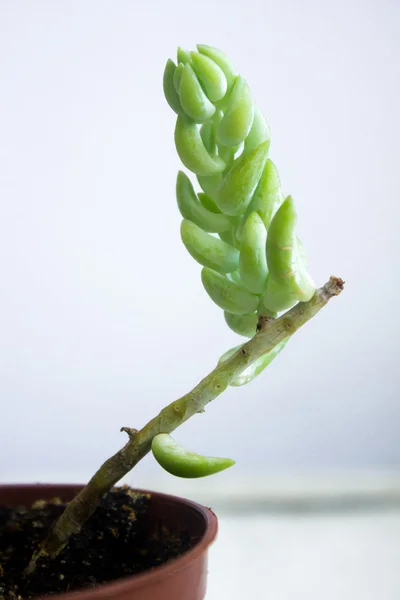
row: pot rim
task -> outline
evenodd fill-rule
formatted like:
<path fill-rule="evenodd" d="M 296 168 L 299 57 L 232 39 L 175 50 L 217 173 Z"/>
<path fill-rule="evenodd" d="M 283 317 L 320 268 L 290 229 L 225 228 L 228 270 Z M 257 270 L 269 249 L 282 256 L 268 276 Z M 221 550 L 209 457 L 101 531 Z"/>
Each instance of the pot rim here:
<path fill-rule="evenodd" d="M 135 575 L 129 575 L 101 584 L 95 588 L 84 588 L 61 594 L 55 594 L 50 597 L 54 600 L 62 599 L 67 600 L 74 598 L 78 595 L 84 593 L 86 599 L 108 597 L 120 594 L 128 590 L 135 591 L 168 577 L 177 571 L 187 568 L 190 563 L 206 551 L 215 539 L 218 531 L 218 519 L 212 509 L 201 505 L 194 501 L 170 494 L 138 488 L 129 488 L 136 492 L 147 494 L 190 507 L 200 515 L 205 522 L 205 532 L 192 548 L 180 556 L 171 560 L 167 563 Z M 66 492 L 70 491 L 76 493 L 85 486 L 83 484 L 41 483 L 0 484 L 0 492 L 10 490 L 22 492 L 27 489 L 48 490 L 55 488 L 62 489 Z"/>

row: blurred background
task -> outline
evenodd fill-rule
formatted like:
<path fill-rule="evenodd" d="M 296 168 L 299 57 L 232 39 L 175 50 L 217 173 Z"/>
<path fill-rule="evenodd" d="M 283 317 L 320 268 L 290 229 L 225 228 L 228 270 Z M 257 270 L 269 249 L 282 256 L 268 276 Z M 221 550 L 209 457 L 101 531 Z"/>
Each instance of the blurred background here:
<path fill-rule="evenodd" d="M 177 45 L 193 49 L 196 43 L 212 44 L 227 52 L 248 82 L 272 129 L 271 157 L 278 166 L 285 193 L 293 194 L 299 211 L 299 231 L 308 251 L 311 274 L 322 285 L 332 273 L 346 280 L 345 292 L 300 332 L 265 373 L 247 387 L 231 389 L 175 434 L 180 442 L 201 453 L 233 457 L 238 462 L 234 469 L 205 481 L 183 482 L 164 474 L 149 456 L 126 479 L 132 485 L 175 492 L 201 501 L 221 511 L 221 532 L 211 558 L 209 599 L 242 597 L 241 574 L 250 573 L 257 589 L 257 576 L 268 581 L 255 598 L 330 598 L 399 599 L 400 581 L 395 565 L 400 558 L 400 443 L 399 367 L 397 341 L 400 319 L 395 303 L 398 295 L 399 216 L 398 184 L 400 4 L 395 0 L 326 2 L 306 0 L 205 1 L 195 5 L 180 0 L 33 2 L 0 1 L 0 274 L 0 481 L 86 481 L 97 467 L 125 442 L 120 426 L 140 427 L 166 404 L 186 392 L 213 368 L 222 353 L 242 340 L 226 327 L 222 314 L 200 285 L 200 268 L 181 245 L 174 187 L 179 163 L 173 143 L 174 116 L 162 96 L 162 74 L 167 57 L 175 58 Z M 257 553 L 249 560 L 249 550 L 257 545 Z M 228 579 L 227 563 L 235 573 Z"/>

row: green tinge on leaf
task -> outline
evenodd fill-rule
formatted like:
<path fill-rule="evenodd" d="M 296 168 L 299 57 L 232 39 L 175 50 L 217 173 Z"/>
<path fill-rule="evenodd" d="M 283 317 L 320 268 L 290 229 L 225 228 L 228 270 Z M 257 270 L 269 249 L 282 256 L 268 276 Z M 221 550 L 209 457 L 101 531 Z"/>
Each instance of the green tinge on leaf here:
<path fill-rule="evenodd" d="M 214 199 L 216 195 L 216 191 L 221 184 L 223 178 L 221 172 L 216 175 L 212 176 L 197 176 L 198 182 L 203 191 L 209 196 Z M 220 161 L 222 159 L 219 157 Z"/>
<path fill-rule="evenodd" d="M 237 269 L 239 262 L 239 251 L 221 240 L 204 231 L 192 222 L 187 220 L 183 220 L 181 226 L 181 238 L 187 250 L 194 259 L 202 265 L 213 269 L 219 273 L 228 273 Z"/>
<path fill-rule="evenodd" d="M 267 252 L 268 266 L 272 276 L 278 281 L 290 278 L 295 263 L 296 256 L 295 251 L 295 231 L 297 220 L 297 215 L 294 203 L 292 198 L 288 196 L 275 215 L 271 223 L 268 231 L 267 248 Z"/>
<path fill-rule="evenodd" d="M 242 285 L 239 269 L 228 273 L 227 276 L 230 280 L 241 285 Z"/>
<path fill-rule="evenodd" d="M 257 212 L 263 221 L 266 229 L 268 229 L 273 217 L 283 201 L 283 196 L 278 172 L 273 162 L 268 158 L 259 182 L 255 191 L 252 199 L 244 214 L 242 224 L 237 233 L 237 236 L 240 241 L 244 224 L 249 214 L 254 211 Z"/>
<path fill-rule="evenodd" d="M 233 356 L 243 345 L 244 344 L 241 344 L 237 346 L 230 349 L 223 354 L 218 361 L 218 365 L 224 362 Z"/>
<path fill-rule="evenodd" d="M 266 120 L 258 106 L 254 105 L 254 118 L 252 126 L 250 131 L 244 142 L 244 147 L 243 154 L 247 154 L 250 152 L 260 144 L 270 140 L 270 130 Z"/>
<path fill-rule="evenodd" d="M 234 282 L 212 269 L 205 267 L 202 271 L 202 282 L 206 291 L 212 300 L 223 310 L 235 314 L 248 314 L 257 311 L 259 304 L 259 298 L 251 294 L 242 286 Z"/>
<path fill-rule="evenodd" d="M 274 163 L 269 159 L 267 159 L 262 176 L 261 177 L 252 200 L 251 209 L 257 212 L 262 219 L 267 230 L 268 230 L 273 217 L 283 202 L 283 195 L 278 171 Z"/>
<path fill-rule="evenodd" d="M 299 287 L 298 300 L 301 302 L 308 302 L 314 295 L 316 290 L 316 286 L 314 281 L 309 273 L 305 269 L 303 270 L 301 269 L 299 273 L 299 278 L 298 289 Z"/>
<path fill-rule="evenodd" d="M 179 96 L 180 84 L 184 68 L 184 64 L 179 62 L 175 70 L 175 72 L 173 78 L 173 84 L 176 91 Z M 183 110 L 182 108 L 183 113 L 185 114 Z"/>
<path fill-rule="evenodd" d="M 266 289 L 261 299 L 259 310 L 259 313 L 264 315 L 270 312 L 278 313 L 289 309 L 297 302 L 296 297 L 292 294 L 269 274 L 267 281 Z"/>
<path fill-rule="evenodd" d="M 249 383 L 257 377 L 278 355 L 283 349 L 286 345 L 290 337 L 286 338 L 276 346 L 269 352 L 256 361 L 247 368 L 236 378 L 229 385 L 236 387 L 244 385 Z"/>
<path fill-rule="evenodd" d="M 221 212 L 215 203 L 210 196 L 203 192 L 199 192 L 198 195 L 199 200 L 204 207 L 209 211 L 216 214 L 221 214 Z"/>
<path fill-rule="evenodd" d="M 226 165 L 226 169 L 230 169 L 232 167 L 234 160 L 236 149 L 236 147 L 228 147 L 226 146 L 218 145 L 218 154 L 224 161 Z"/>
<path fill-rule="evenodd" d="M 178 47 L 177 52 L 177 59 L 178 63 L 182 63 L 185 64 L 188 62 L 190 62 L 190 52 L 184 49 L 185 48 Z"/>
<path fill-rule="evenodd" d="M 290 338 L 288 337 L 278 344 L 269 352 L 265 354 L 248 367 L 237 377 L 230 383 L 230 386 L 236 387 L 244 385 L 251 382 L 254 379 L 276 358 L 286 345 Z M 220 364 L 231 358 L 243 345 L 238 345 L 224 353 L 219 359 L 218 364 Z"/>
<path fill-rule="evenodd" d="M 225 164 L 223 160 L 217 156 L 210 156 L 205 147 L 201 138 L 200 133 L 195 123 L 186 117 L 179 116 L 177 120 L 175 131 L 175 142 L 178 154 L 182 162 L 186 167 L 197 175 L 208 177 L 216 175 L 222 172 L 225 168 Z"/>
<path fill-rule="evenodd" d="M 311 278 L 304 267 L 299 257 L 295 229 L 297 220 L 297 216 L 293 200 L 289 195 L 275 214 L 268 231 L 267 244 L 267 260 L 269 270 L 273 278 L 282 289 L 299 301 L 307 301 L 311 299 L 315 291 L 315 285 Z"/>
<path fill-rule="evenodd" d="M 240 249 L 240 243 L 236 235 L 237 228 L 239 227 L 241 220 L 242 216 L 232 216 L 228 218 L 230 218 L 231 226 L 230 230 L 228 230 L 219 234 L 222 239 L 231 245 L 239 249 Z M 238 277 L 240 280 L 240 275 L 238 271 Z"/>
<path fill-rule="evenodd" d="M 191 182 L 185 173 L 180 170 L 177 177 L 176 190 L 176 194 L 178 206 L 182 216 L 195 224 L 203 230 L 207 232 L 219 232 L 228 230 L 230 226 L 229 218 L 221 213 L 217 214 L 213 211 L 208 210 L 200 201 L 197 197 Z"/>
<path fill-rule="evenodd" d="M 239 250 L 240 246 L 240 245 L 235 235 L 234 231 L 232 229 L 225 231 L 221 232 L 218 234 L 221 239 L 232 246 L 238 248 Z"/>
<path fill-rule="evenodd" d="M 207 45 L 203 45 L 199 44 L 197 48 L 200 54 L 206 56 L 215 62 L 222 70 L 225 75 L 227 81 L 228 89 L 232 87 L 235 77 L 235 70 L 233 64 L 231 60 L 226 54 L 221 51 L 217 49 Z"/>
<path fill-rule="evenodd" d="M 261 176 L 267 159 L 269 148 L 269 141 L 261 144 L 245 157 L 239 157 L 230 170 L 223 179 L 217 191 L 215 200 L 221 211 L 228 215 L 238 215 L 242 214 L 250 203 Z"/>
<path fill-rule="evenodd" d="M 170 59 L 169 59 L 166 64 L 163 77 L 163 88 L 165 97 L 169 105 L 176 114 L 180 115 L 184 114 L 183 108 L 181 106 L 179 98 L 174 85 L 174 77 L 176 69 L 175 63 Z"/>
<path fill-rule="evenodd" d="M 212 475 L 228 468 L 234 465 L 235 461 L 225 458 L 203 456 L 190 451 L 185 448 L 174 440 L 169 434 L 161 433 L 154 437 L 152 441 L 152 452 L 154 457 L 163 469 L 175 476 L 186 478 L 197 478 Z"/>
<path fill-rule="evenodd" d="M 252 212 L 248 217 L 243 228 L 240 249 L 240 274 L 241 280 L 247 289 L 254 294 L 260 294 L 265 290 L 268 274 L 268 270 L 266 254 L 266 247 L 267 233 L 263 221 L 257 212 Z"/>
<path fill-rule="evenodd" d="M 248 338 L 252 338 L 255 334 L 258 321 L 258 317 L 257 313 L 254 313 L 246 315 L 236 315 L 225 311 L 224 314 L 225 320 L 230 329 L 237 334 Z"/>
<path fill-rule="evenodd" d="M 308 267 L 308 263 L 307 254 L 304 246 L 300 238 L 297 235 L 296 241 L 298 256 L 300 261 L 304 268 L 305 269 L 309 268 Z"/>
<path fill-rule="evenodd" d="M 227 80 L 225 75 L 221 68 L 211 59 L 208 57 L 199 53 L 191 52 L 192 66 L 202 85 L 210 101 L 214 103 L 220 101 L 225 95 L 227 91 Z"/>
<path fill-rule="evenodd" d="M 200 131 L 200 135 L 204 145 L 207 151 L 210 155 L 216 155 L 217 151 L 217 147 L 215 137 L 215 133 L 212 121 L 208 121 L 201 126 Z"/>
<path fill-rule="evenodd" d="M 179 87 L 179 97 L 181 105 L 187 115 L 197 123 L 202 123 L 211 118 L 215 111 L 215 107 L 206 96 L 190 64 L 186 63 L 184 66 Z"/>
<path fill-rule="evenodd" d="M 245 140 L 251 129 L 254 117 L 254 104 L 250 90 L 245 80 L 239 75 L 236 80 L 233 88 L 227 101 L 227 107 L 221 122 L 217 129 L 217 142 L 225 146 L 236 146 Z"/>

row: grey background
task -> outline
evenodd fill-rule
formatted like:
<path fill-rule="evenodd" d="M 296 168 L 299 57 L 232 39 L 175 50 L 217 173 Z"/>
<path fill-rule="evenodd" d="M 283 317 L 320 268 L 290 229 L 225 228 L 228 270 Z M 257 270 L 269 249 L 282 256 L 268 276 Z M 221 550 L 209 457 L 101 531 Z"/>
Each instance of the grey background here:
<path fill-rule="evenodd" d="M 179 441 L 207 454 L 232 456 L 238 463 L 234 474 L 397 468 L 400 460 L 399 431 L 400 427 L 398 342 L 399 244 L 399 4 L 393 0 L 320 2 L 304 1 L 203 1 L 200 5 L 179 1 L 4 2 L 0 2 L 0 287 L 0 479 L 7 480 L 65 478 L 72 473 L 86 477 L 123 442 L 120 426 L 140 427 L 165 404 L 192 388 L 214 365 L 221 354 L 240 340 L 225 326 L 221 311 L 208 299 L 199 279 L 200 268 L 186 252 L 179 239 L 180 218 L 174 199 L 175 175 L 180 166 L 173 144 L 174 117 L 163 98 L 161 83 L 163 66 L 178 44 L 193 48 L 197 42 L 215 45 L 228 53 L 247 80 L 272 129 L 271 155 L 278 166 L 285 191 L 294 195 L 300 215 L 300 233 L 308 250 L 311 273 L 320 285 L 333 273 L 346 279 L 346 292 L 297 335 L 268 371 L 248 387 L 229 390 L 200 417 L 192 419 L 176 434 Z M 149 457 L 139 467 L 135 479 L 156 471 L 157 467 Z"/>

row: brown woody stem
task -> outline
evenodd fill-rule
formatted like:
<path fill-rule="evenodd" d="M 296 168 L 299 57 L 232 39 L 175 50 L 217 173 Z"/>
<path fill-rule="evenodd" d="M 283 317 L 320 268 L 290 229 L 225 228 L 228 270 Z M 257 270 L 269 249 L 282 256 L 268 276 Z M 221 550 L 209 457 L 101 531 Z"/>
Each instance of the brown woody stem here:
<path fill-rule="evenodd" d="M 162 409 L 159 414 L 138 431 L 128 428 L 121 428 L 128 433 L 130 439 L 124 447 L 102 465 L 89 482 L 68 505 L 63 513 L 53 525 L 45 539 L 35 553 L 25 574 L 33 572 L 38 559 L 58 554 L 67 543 L 71 535 L 78 533 L 86 521 L 92 514 L 98 505 L 103 495 L 110 490 L 150 451 L 153 438 L 160 433 L 170 433 L 191 417 L 204 409 L 206 405 L 220 395 L 239 374 L 261 356 L 269 352 L 280 342 L 293 334 L 324 307 L 331 298 L 337 295 L 343 290 L 344 282 L 339 278 L 331 277 L 328 283 L 318 290 L 310 301 L 298 304 L 275 320 L 261 317 L 256 335 L 246 343 L 230 358 L 220 364 L 191 391 Z"/>

